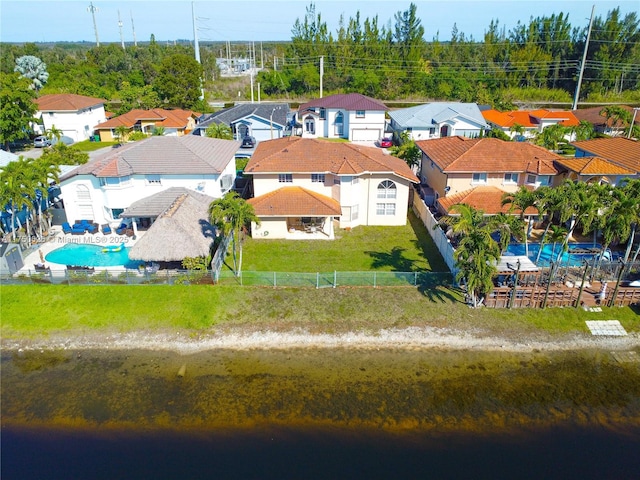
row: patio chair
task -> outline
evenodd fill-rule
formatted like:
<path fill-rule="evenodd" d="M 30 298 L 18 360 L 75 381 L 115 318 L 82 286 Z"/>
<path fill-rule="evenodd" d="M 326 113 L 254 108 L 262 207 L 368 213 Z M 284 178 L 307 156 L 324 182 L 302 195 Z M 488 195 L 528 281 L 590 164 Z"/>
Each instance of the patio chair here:
<path fill-rule="evenodd" d="M 43 264 L 34 264 L 35 271 L 38 272 L 48 272 L 50 271 L 50 267 L 46 266 Z"/>
<path fill-rule="evenodd" d="M 116 229 L 116 234 L 120 235 L 124 235 L 128 227 L 127 226 L 125 223 L 123 223 L 118 227 Z"/>
<path fill-rule="evenodd" d="M 105 235 L 109 235 L 113 233 L 113 232 L 109 224 L 104 224 L 101 226 L 102 232 Z"/>
<path fill-rule="evenodd" d="M 62 223 L 62 227 L 63 233 L 67 234 L 72 233 L 72 229 L 71 225 L 67 222 L 63 222 L 65 223 Z"/>
<path fill-rule="evenodd" d="M 82 235 L 84 234 L 86 230 L 84 226 L 78 226 L 77 224 L 72 227 L 71 232 L 72 235 Z"/>
<path fill-rule="evenodd" d="M 89 233 L 94 234 L 98 232 L 98 228 L 97 225 L 93 224 L 88 224 L 86 225 L 85 226 L 85 231 Z"/>

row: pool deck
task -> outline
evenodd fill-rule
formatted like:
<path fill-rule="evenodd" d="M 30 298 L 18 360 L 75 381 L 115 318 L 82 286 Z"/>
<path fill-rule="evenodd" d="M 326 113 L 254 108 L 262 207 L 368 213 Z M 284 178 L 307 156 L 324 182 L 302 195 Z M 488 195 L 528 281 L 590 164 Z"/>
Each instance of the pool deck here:
<path fill-rule="evenodd" d="M 81 235 L 63 234 L 60 226 L 53 226 L 47 241 L 39 245 L 40 246 L 24 258 L 24 266 L 15 275 L 35 273 L 35 269 L 34 265 L 42 263 L 41 254 L 43 258 L 49 253 L 69 243 L 111 246 L 118 245 L 123 242 L 128 247 L 133 246 L 146 232 L 142 231 L 138 231 L 136 238 L 113 234 L 109 235 L 104 235 L 101 233 L 92 234 L 88 233 Z M 48 267 L 53 271 L 62 271 L 66 269 L 66 265 L 45 261 L 45 266 Z M 96 271 L 126 271 L 123 266 L 104 267 L 96 267 Z"/>

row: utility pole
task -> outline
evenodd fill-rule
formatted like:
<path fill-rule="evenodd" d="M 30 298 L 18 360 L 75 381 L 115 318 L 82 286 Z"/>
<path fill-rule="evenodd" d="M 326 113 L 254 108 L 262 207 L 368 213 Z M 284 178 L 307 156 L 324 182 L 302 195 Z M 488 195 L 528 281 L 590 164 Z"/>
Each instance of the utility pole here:
<path fill-rule="evenodd" d="M 320 73 L 320 98 L 323 98 L 323 85 L 324 65 L 324 56 L 321 56 L 320 59 L 320 69 L 319 67 Z"/>
<path fill-rule="evenodd" d="M 199 48 L 199 42 L 198 40 L 197 29 L 195 11 L 194 2 L 192 2 L 192 17 L 194 37 L 194 43 L 195 59 L 200 65 L 201 63 Z M 201 78 L 200 81 L 201 82 L 200 89 L 201 94 L 199 99 L 203 101 L 204 97 L 203 81 Z"/>
<path fill-rule="evenodd" d="M 631 138 L 632 131 L 635 123 L 636 115 L 638 111 L 640 108 L 638 107 L 634 107 L 633 109 L 634 111 L 627 138 Z"/>
<path fill-rule="evenodd" d="M 137 47 L 137 42 L 136 38 L 135 29 L 132 12 L 131 10 L 130 13 L 132 29 L 133 34 L 134 46 Z"/>
<path fill-rule="evenodd" d="M 87 11 L 91 13 L 92 15 L 94 29 L 96 40 L 96 46 L 99 47 L 100 45 L 97 27 L 95 18 L 95 14 L 98 10 L 98 8 L 93 6 L 92 1 L 87 9 Z"/>
<path fill-rule="evenodd" d="M 593 4 L 592 8 L 589 26 L 584 49 L 582 61 L 580 66 L 580 70 L 573 103 L 572 110 L 576 110 L 578 102 L 581 86 L 584 71 L 586 60 L 593 21 L 595 6 Z"/>
<path fill-rule="evenodd" d="M 125 49 L 125 45 L 123 36 L 123 32 L 122 28 L 123 26 L 123 22 L 121 21 L 120 12 L 118 9 L 118 22 L 120 37 L 121 41 L 121 45 L 123 49 Z"/>

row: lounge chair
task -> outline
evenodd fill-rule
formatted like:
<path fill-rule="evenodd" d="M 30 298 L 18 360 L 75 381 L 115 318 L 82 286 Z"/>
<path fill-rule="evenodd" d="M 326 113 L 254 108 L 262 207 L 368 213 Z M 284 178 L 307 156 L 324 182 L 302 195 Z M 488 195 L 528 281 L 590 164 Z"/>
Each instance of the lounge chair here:
<path fill-rule="evenodd" d="M 35 271 L 38 272 L 48 272 L 50 271 L 50 267 L 46 266 L 43 264 L 34 264 Z"/>
<path fill-rule="evenodd" d="M 86 231 L 85 227 L 83 226 L 78 226 L 77 224 L 72 227 L 71 232 L 72 235 L 83 235 Z"/>
<path fill-rule="evenodd" d="M 67 222 L 62 223 L 62 227 L 63 233 L 67 234 L 72 233 L 72 229 L 71 225 Z"/>
<path fill-rule="evenodd" d="M 109 224 L 104 224 L 101 226 L 102 232 L 105 235 L 109 235 L 113 233 L 113 232 Z"/>

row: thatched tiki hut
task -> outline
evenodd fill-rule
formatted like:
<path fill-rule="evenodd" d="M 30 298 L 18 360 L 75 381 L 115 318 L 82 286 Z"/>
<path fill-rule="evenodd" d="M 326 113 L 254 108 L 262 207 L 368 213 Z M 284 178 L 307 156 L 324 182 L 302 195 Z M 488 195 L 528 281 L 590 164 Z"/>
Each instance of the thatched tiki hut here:
<path fill-rule="evenodd" d="M 211 253 L 212 246 L 216 236 L 216 229 L 208 221 L 208 206 L 213 201 L 211 197 L 184 189 L 174 189 L 174 199 L 166 207 L 167 191 L 163 192 L 161 197 L 152 196 L 142 200 L 123 213 L 121 217 L 130 217 L 134 215 L 142 215 L 144 208 L 148 209 L 145 214 L 149 218 L 154 218 L 153 209 L 165 207 L 163 211 L 155 218 L 145 235 L 141 237 L 131 249 L 129 255 L 132 260 L 139 260 L 159 263 L 162 268 L 181 268 L 181 261 L 187 257 L 205 257 Z"/>

